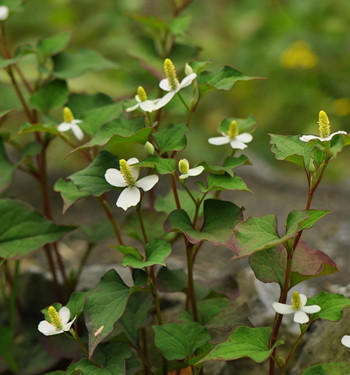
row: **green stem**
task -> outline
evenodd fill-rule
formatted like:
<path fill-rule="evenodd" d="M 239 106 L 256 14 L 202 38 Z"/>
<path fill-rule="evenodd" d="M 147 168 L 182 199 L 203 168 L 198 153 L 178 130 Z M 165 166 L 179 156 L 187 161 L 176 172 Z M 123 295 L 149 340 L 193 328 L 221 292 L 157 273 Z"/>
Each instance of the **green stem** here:
<path fill-rule="evenodd" d="M 191 303 L 193 311 L 193 317 L 195 322 L 198 322 L 198 313 L 196 300 L 194 284 L 193 273 L 193 245 L 191 244 L 186 240 L 186 249 L 187 263 L 188 281 L 187 294 L 188 300 L 192 302 Z"/>
<path fill-rule="evenodd" d="M 144 240 L 145 246 L 148 242 L 148 239 L 145 227 L 142 216 L 141 209 L 141 203 L 137 205 L 137 210 L 136 208 L 138 218 L 140 225 Z"/>
<path fill-rule="evenodd" d="M 190 114 L 191 112 L 191 111 L 189 107 L 186 103 L 182 97 L 182 95 L 178 92 L 177 94 L 181 101 L 184 105 L 188 111 Z"/>
<path fill-rule="evenodd" d="M 291 349 L 288 356 L 287 357 L 285 362 L 285 366 L 287 365 L 294 353 L 301 341 L 304 335 L 308 329 L 311 323 L 311 321 L 309 321 L 306 326 L 305 328 L 304 326 L 301 332 L 301 333 Z"/>
<path fill-rule="evenodd" d="M 75 339 L 85 354 L 92 363 L 96 366 L 101 368 L 102 366 L 95 361 L 94 358 L 89 356 L 89 353 L 87 349 L 79 336 L 73 328 L 72 327 L 69 331 L 74 339 L 74 341 Z"/>

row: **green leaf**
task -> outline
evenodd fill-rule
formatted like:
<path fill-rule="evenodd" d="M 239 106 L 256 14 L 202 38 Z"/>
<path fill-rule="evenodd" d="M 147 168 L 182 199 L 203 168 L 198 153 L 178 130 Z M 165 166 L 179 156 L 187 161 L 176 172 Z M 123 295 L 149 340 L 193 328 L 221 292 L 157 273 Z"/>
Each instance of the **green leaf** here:
<path fill-rule="evenodd" d="M 216 191 L 227 190 L 239 190 L 251 192 L 251 191 L 240 177 L 235 175 L 232 176 L 228 174 L 209 174 L 207 180 L 207 187 L 205 187 L 203 183 L 199 181 L 197 183 L 201 191 L 201 192 L 205 193 L 212 190 Z"/>
<path fill-rule="evenodd" d="M 119 342 L 111 342 L 103 347 L 103 352 L 105 360 L 103 364 L 104 368 L 109 371 L 113 375 L 125 375 L 125 359 L 131 357 L 131 353 L 130 349 L 126 344 Z"/>
<path fill-rule="evenodd" d="M 86 197 L 90 195 L 88 191 L 80 191 L 74 183 L 70 181 L 66 181 L 62 178 L 61 178 L 55 183 L 54 187 L 54 191 L 58 192 L 61 194 L 63 201 L 64 205 L 63 206 L 63 214 L 78 200 L 82 198 Z"/>
<path fill-rule="evenodd" d="M 87 70 L 96 70 L 113 69 L 118 68 L 118 65 L 108 60 L 95 51 L 88 49 L 83 49 L 79 51 L 74 53 L 68 53 L 64 52 L 53 56 L 54 68 L 53 75 L 58 78 L 63 78 L 63 79 L 76 77 L 82 74 Z"/>
<path fill-rule="evenodd" d="M 148 321 L 149 317 L 149 312 L 153 306 L 153 302 L 152 295 L 145 293 L 138 292 L 131 295 L 125 312 L 122 317 L 119 321 L 118 324 L 131 342 L 133 345 L 138 345 L 139 336 L 138 332 L 141 327 L 145 327 Z"/>
<path fill-rule="evenodd" d="M 83 145 L 82 147 L 86 147 L 101 146 L 108 144 L 110 145 L 122 142 L 125 143 L 131 143 L 131 142 L 144 144 L 147 141 L 152 130 L 150 127 L 144 128 L 144 119 L 139 117 L 132 119 L 128 119 L 123 116 L 122 117 L 104 124 L 101 127 L 89 142 Z"/>
<path fill-rule="evenodd" d="M 105 180 L 104 176 L 107 169 L 111 168 L 115 168 L 119 165 L 119 161 L 117 156 L 107 151 L 101 151 L 89 166 L 84 169 L 77 172 L 73 174 L 68 177 L 77 187 L 81 191 L 87 191 L 92 195 L 97 197 L 102 195 L 103 193 L 112 189 L 112 186 Z"/>
<path fill-rule="evenodd" d="M 1 219 L 0 230 L 0 257 L 5 258 L 18 258 L 31 252 L 48 243 L 56 241 L 65 234 L 75 229 L 73 226 L 60 226 L 53 223 L 31 207 L 25 203 L 20 201 L 5 199 L 0 199 L 0 215 Z"/>
<path fill-rule="evenodd" d="M 189 242 L 195 244 L 202 241 L 208 241 L 215 246 L 224 246 L 232 250 L 234 249 L 233 236 L 233 229 L 242 219 L 242 209 L 230 202 L 211 199 L 209 199 L 204 202 L 204 222 L 200 231 L 193 227 L 191 221 L 186 212 L 182 209 L 173 211 L 169 216 L 164 225 L 165 231 L 178 231 L 183 232 Z"/>
<path fill-rule="evenodd" d="M 343 310 L 345 307 L 350 305 L 350 299 L 345 297 L 340 294 L 333 294 L 328 292 L 322 291 L 317 295 L 311 298 L 308 298 L 308 305 L 312 305 L 315 304 L 320 306 L 321 308 L 320 312 L 311 315 L 311 320 L 319 318 L 326 320 L 334 321 L 338 321 L 342 318 L 343 314 Z"/>
<path fill-rule="evenodd" d="M 153 134 L 153 138 L 154 138 L 157 144 L 160 154 L 163 154 L 170 151 L 179 151 L 186 147 L 186 137 L 185 135 L 188 131 L 188 127 L 184 124 L 178 124 L 176 125 L 172 124 L 168 124 L 166 127 Z"/>
<path fill-rule="evenodd" d="M 158 174 L 167 174 L 172 173 L 176 170 L 175 160 L 171 158 L 163 158 L 157 155 L 152 155 L 137 164 L 142 167 L 146 167 L 155 168 Z"/>
<path fill-rule="evenodd" d="M 169 24 L 169 28 L 172 34 L 177 35 L 175 36 L 180 36 L 186 33 L 187 29 L 188 28 L 192 18 L 193 17 L 189 14 L 181 14 L 171 20 Z"/>
<path fill-rule="evenodd" d="M 70 38 L 70 34 L 68 33 L 64 33 L 62 34 L 56 35 L 44 38 L 39 41 L 37 47 L 39 53 L 45 57 L 54 55 L 63 50 L 66 46 L 67 45 Z"/>
<path fill-rule="evenodd" d="M 129 290 L 115 270 L 110 270 L 102 277 L 98 285 L 90 293 L 86 299 L 84 310 L 85 316 L 85 320 L 89 335 L 89 356 L 91 357 L 98 344 L 101 342 L 113 331 L 115 323 L 120 319 L 125 310 L 129 295 Z"/>
<path fill-rule="evenodd" d="M 251 77 L 245 75 L 239 71 L 229 66 L 224 66 L 221 70 L 214 72 L 203 71 L 198 77 L 198 82 L 201 96 L 202 96 L 215 89 L 224 90 L 231 90 L 237 81 L 247 80 L 258 79 L 258 77 Z"/>
<path fill-rule="evenodd" d="M 310 154 L 312 150 L 313 146 L 307 146 L 307 144 L 299 139 L 299 136 L 286 136 L 280 135 L 270 134 L 271 139 L 270 143 L 272 144 L 271 150 L 274 154 L 277 160 L 282 160 L 289 161 L 302 167 L 304 167 L 304 163 L 305 147 L 308 147 L 309 152 L 305 152 Z"/>
<path fill-rule="evenodd" d="M 120 102 L 116 103 L 110 104 L 89 110 L 85 112 L 81 118 L 82 122 L 80 126 L 84 131 L 91 136 L 94 136 L 101 126 L 102 125 L 110 122 L 120 116 L 122 110 L 122 106 Z"/>
<path fill-rule="evenodd" d="M 91 243 L 95 243 L 108 239 L 115 237 L 115 233 L 112 225 L 109 219 L 98 219 L 97 221 L 87 225 L 80 226 L 79 228 L 82 233 L 83 233 L 86 240 Z"/>
<path fill-rule="evenodd" d="M 117 246 L 112 246 L 122 254 L 125 256 L 129 255 L 133 258 L 136 258 L 137 260 L 142 262 L 143 261 L 143 257 L 142 256 L 135 247 L 128 246 L 124 245 L 119 245 Z"/>
<path fill-rule="evenodd" d="M 302 241 L 300 241 L 294 253 L 293 257 L 289 288 L 291 288 L 305 280 L 337 272 L 339 271 L 338 267 L 330 257 L 322 251 L 314 249 L 308 246 Z M 266 249 L 255 253 L 250 256 L 249 262 L 257 278 L 261 281 L 267 283 L 272 282 L 276 282 L 280 284 L 283 289 L 284 285 L 286 264 L 286 251 L 283 246 L 277 246 L 279 247 Z"/>
<path fill-rule="evenodd" d="M 261 250 L 272 247 L 282 242 L 276 231 L 277 226 L 276 217 L 273 215 L 265 215 L 260 217 L 251 217 L 241 223 L 237 226 L 235 238 L 237 247 L 235 250 L 237 256 L 244 256 L 249 255 L 255 251 Z"/>
<path fill-rule="evenodd" d="M 280 238 L 277 232 L 277 223 L 275 215 L 266 215 L 259 217 L 251 217 L 237 226 L 236 231 L 236 250 L 237 256 L 245 256 L 257 251 L 273 247 L 283 243 L 292 238 L 293 238 L 296 233 L 302 230 L 311 228 L 316 222 L 329 213 L 329 211 L 311 210 L 304 211 L 292 211 L 288 216 L 286 226 L 286 234 Z"/>
<path fill-rule="evenodd" d="M 164 357 L 169 360 L 180 360 L 192 356 L 196 349 L 208 342 L 210 338 L 210 336 L 206 328 L 197 323 L 191 322 L 193 323 L 179 324 L 175 323 L 165 324 L 158 326 L 153 326 L 155 333 L 155 345 L 161 350 Z"/>
<path fill-rule="evenodd" d="M 252 328 L 244 326 L 236 329 L 235 331 L 226 341 L 215 346 L 199 363 L 210 360 L 233 360 L 241 358 L 248 357 L 257 362 L 263 362 L 270 356 L 276 346 L 283 344 L 283 340 L 277 340 L 273 347 L 269 349 L 269 343 L 271 332 L 271 327 L 266 327 Z"/>
<path fill-rule="evenodd" d="M 234 327 L 240 325 L 245 325 L 250 324 L 248 319 L 249 313 L 248 305 L 239 306 L 234 302 L 222 297 L 218 297 L 216 298 L 210 298 L 198 301 L 197 306 L 198 310 L 199 322 L 208 329 L 217 329 L 221 332 L 229 332 Z M 189 312 L 186 312 L 181 315 L 181 319 L 187 319 L 184 321 L 193 321 L 193 314 Z"/>
<path fill-rule="evenodd" d="M 0 69 L 6 68 L 7 67 L 20 61 L 24 55 L 32 53 L 34 53 L 33 48 L 31 45 L 24 45 L 17 48 L 17 49 L 13 57 L 9 59 L 1 58 L 0 56 Z"/>
<path fill-rule="evenodd" d="M 176 292 L 183 292 L 187 293 L 187 289 L 188 281 L 187 276 L 183 269 L 171 270 L 166 267 L 162 267 L 157 274 L 157 286 L 159 290 L 167 293 Z M 204 298 L 209 294 L 210 290 L 210 286 L 201 284 L 195 281 L 195 293 L 197 300 Z"/>
<path fill-rule="evenodd" d="M 212 174 L 221 174 L 228 173 L 232 178 L 234 174 L 233 169 L 243 165 L 251 164 L 248 158 L 244 155 L 240 155 L 239 157 L 228 157 L 225 159 L 224 166 L 210 165 L 205 162 L 205 161 L 200 163 L 204 168 Z"/>
<path fill-rule="evenodd" d="M 73 113 L 75 117 L 80 119 L 85 113 L 94 109 L 111 105 L 116 103 L 113 99 L 107 95 L 102 93 L 98 93 L 90 95 L 86 94 L 74 94 L 70 95 L 69 100 L 67 105 Z"/>
<path fill-rule="evenodd" d="M 170 244 L 164 240 L 157 239 L 151 241 L 147 243 L 146 248 L 146 256 L 144 261 L 139 259 L 140 258 L 132 253 L 130 253 L 125 256 L 122 261 L 122 266 L 126 267 L 129 266 L 133 268 L 141 268 L 148 267 L 153 265 L 158 264 L 165 266 L 165 260 L 170 254 L 172 250 Z"/>
<path fill-rule="evenodd" d="M 288 236 L 293 235 L 302 230 L 309 229 L 318 221 L 331 211 L 311 210 L 306 210 L 304 211 L 293 211 L 289 213 L 286 224 L 286 235 Z"/>
<path fill-rule="evenodd" d="M 13 178 L 13 174 L 15 170 L 16 166 L 9 161 L 6 154 L 3 139 L 4 138 L 0 137 L 0 172 L 1 170 L 0 177 L 0 192 L 1 192 L 7 188 L 11 183 Z"/>
<path fill-rule="evenodd" d="M 106 369 L 104 368 L 98 367 L 88 360 L 89 359 L 83 358 L 85 359 L 81 359 L 78 363 L 73 363 L 68 367 L 67 372 L 66 370 L 67 375 L 74 375 L 78 373 L 81 375 L 112 375 L 112 373 Z"/>
<path fill-rule="evenodd" d="M 301 375 L 343 375 L 347 373 L 350 373 L 350 363 L 348 362 L 327 362 L 329 363 L 320 364 L 316 364 L 309 367 L 304 371 L 303 371 Z"/>
<path fill-rule="evenodd" d="M 69 299 L 69 300 L 65 306 L 69 309 L 71 314 L 71 318 L 78 315 L 83 312 L 86 297 L 87 297 L 90 292 L 91 291 L 87 291 L 85 292 L 76 292 L 72 293 Z"/>

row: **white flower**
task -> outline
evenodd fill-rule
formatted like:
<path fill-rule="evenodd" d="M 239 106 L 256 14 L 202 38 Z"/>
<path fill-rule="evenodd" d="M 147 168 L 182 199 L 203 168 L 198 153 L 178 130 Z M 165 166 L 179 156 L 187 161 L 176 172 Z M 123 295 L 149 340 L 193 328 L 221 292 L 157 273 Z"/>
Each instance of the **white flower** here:
<path fill-rule="evenodd" d="M 298 292 L 294 291 L 292 297 L 292 305 L 289 305 L 277 302 L 273 302 L 272 306 L 275 311 L 280 314 L 294 314 L 294 319 L 293 317 L 294 322 L 302 324 L 307 323 L 309 320 L 308 314 L 319 312 L 321 310 L 320 306 L 316 305 L 305 306 L 307 301 L 307 297 L 303 294 L 299 294 Z"/>
<path fill-rule="evenodd" d="M 345 346 L 349 348 L 350 348 L 350 336 L 348 335 L 344 335 L 341 340 L 341 343 Z"/>
<path fill-rule="evenodd" d="M 9 9 L 8 7 L 3 5 L 4 6 L 0 6 L 0 21 L 3 21 L 7 19 L 9 14 Z"/>
<path fill-rule="evenodd" d="M 335 135 L 340 134 L 347 134 L 347 132 L 343 131 L 339 131 L 335 132 L 326 137 L 321 137 L 313 135 L 304 135 L 298 138 L 302 141 L 305 142 L 309 142 L 310 140 L 317 139 L 321 141 L 330 141 Z"/>
<path fill-rule="evenodd" d="M 156 105 L 157 109 L 158 109 L 166 105 L 175 95 L 177 93 L 182 89 L 190 85 L 193 81 L 196 78 L 197 74 L 193 72 L 185 76 L 185 78 L 179 83 L 174 65 L 170 59 L 165 59 L 164 64 L 164 68 L 166 77 L 160 81 L 159 86 L 163 91 L 168 91 L 168 93 L 162 97 Z"/>
<path fill-rule="evenodd" d="M 196 176 L 202 173 L 204 169 L 204 167 L 203 166 L 199 166 L 194 168 L 189 169 L 189 163 L 187 159 L 181 159 L 178 164 L 179 172 L 180 170 L 181 174 L 179 177 L 181 179 L 186 179 L 190 176 Z"/>
<path fill-rule="evenodd" d="M 139 86 L 137 90 L 137 94 L 135 97 L 136 102 L 137 100 L 137 104 L 133 106 L 126 109 L 127 113 L 135 110 L 140 107 L 143 111 L 147 112 L 151 112 L 160 108 L 160 107 L 157 106 L 157 104 L 160 100 L 161 99 L 148 100 L 147 97 L 146 93 L 142 86 Z"/>
<path fill-rule="evenodd" d="M 77 124 L 81 123 L 82 121 L 83 120 L 74 119 L 73 115 L 71 111 L 68 107 L 65 107 L 63 111 L 64 122 L 62 123 L 58 126 L 58 130 L 61 132 L 65 132 L 71 129 L 73 133 L 78 140 L 82 140 L 84 136 L 84 134 L 80 128 Z"/>
<path fill-rule="evenodd" d="M 243 150 L 247 147 L 246 143 L 248 143 L 252 141 L 253 137 L 250 133 L 246 133 L 238 134 L 238 129 L 237 122 L 233 120 L 230 125 L 230 127 L 227 133 L 220 133 L 223 135 L 220 137 L 213 137 L 208 139 L 208 143 L 215 145 L 222 145 L 227 144 L 229 143 L 232 148 L 235 149 L 239 149 Z"/>
<path fill-rule="evenodd" d="M 50 318 L 50 322 L 46 320 L 41 321 L 38 326 L 38 330 L 42 333 L 47 336 L 59 334 L 65 331 L 69 331 L 72 325 L 76 318 L 76 317 L 71 321 L 69 321 L 70 317 L 70 310 L 66 307 L 61 307 L 58 313 L 52 305 L 48 309 L 48 313 Z"/>
<path fill-rule="evenodd" d="M 340 134 L 348 134 L 344 131 L 338 131 L 331 134 L 330 133 L 330 123 L 327 115 L 325 111 L 321 110 L 319 113 L 319 122 L 318 120 L 319 128 L 319 132 L 320 136 L 310 135 L 304 135 L 298 138 L 302 141 L 305 142 L 309 142 L 310 140 L 317 139 L 321 141 L 321 142 L 326 141 L 330 141 L 335 135 Z"/>
<path fill-rule="evenodd" d="M 141 196 L 139 188 L 143 189 L 145 191 L 151 190 L 160 178 L 156 175 L 150 175 L 138 180 L 139 172 L 139 166 L 132 166 L 140 161 L 136 158 L 131 158 L 126 161 L 122 158 L 119 162 L 120 166 L 120 170 L 113 168 L 108 169 L 105 174 L 106 181 L 110 184 L 117 187 L 123 187 L 125 188 L 120 195 L 116 203 L 117 206 L 120 207 L 126 211 L 130 206 L 135 206 L 139 203 Z"/>

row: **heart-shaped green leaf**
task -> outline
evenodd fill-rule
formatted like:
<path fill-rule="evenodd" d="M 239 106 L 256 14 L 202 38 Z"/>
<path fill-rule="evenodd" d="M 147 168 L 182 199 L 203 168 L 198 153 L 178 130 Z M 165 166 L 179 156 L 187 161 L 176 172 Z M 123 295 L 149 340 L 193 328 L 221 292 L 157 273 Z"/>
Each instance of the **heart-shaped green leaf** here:
<path fill-rule="evenodd" d="M 158 174 L 167 174 L 172 173 L 174 172 L 176 168 L 175 164 L 175 160 L 171 158 L 163 158 L 157 155 L 152 155 L 147 158 L 138 164 L 141 166 L 155 168 Z"/>
<path fill-rule="evenodd" d="M 146 255 L 145 260 L 140 260 L 138 256 L 133 253 L 129 253 L 123 258 L 122 263 L 123 267 L 129 266 L 133 268 L 142 268 L 151 266 L 156 264 L 165 265 L 165 260 L 170 254 L 172 250 L 170 244 L 164 240 L 156 239 L 147 243 L 146 248 Z"/>
<path fill-rule="evenodd" d="M 302 241 L 300 241 L 293 255 L 292 267 L 291 272 L 289 288 L 293 287 L 299 283 L 305 280 L 337 272 L 339 271 L 338 267 L 330 257 L 322 251 L 314 249 L 308 246 Z M 256 252 L 249 257 L 249 262 L 256 276 L 259 280 L 267 283 L 272 282 L 276 282 L 280 284 L 283 289 L 284 285 L 286 264 L 286 251 L 282 245 Z"/>
<path fill-rule="evenodd" d="M 127 143 L 141 143 L 143 144 L 147 141 L 152 130 L 150 127 L 144 128 L 144 119 L 139 117 L 131 119 L 130 120 L 123 116 L 117 119 L 104 124 L 97 132 L 97 133 L 93 135 L 92 139 L 81 147 L 85 147 L 102 146 L 108 144 L 114 144 L 122 142 Z"/>
<path fill-rule="evenodd" d="M 98 344 L 104 340 L 113 330 L 115 324 L 120 318 L 124 312 L 129 296 L 129 290 L 115 270 L 110 270 L 102 277 L 98 285 L 90 293 L 86 299 L 84 310 L 86 324 L 89 334 L 89 355 L 91 357 Z"/>
<path fill-rule="evenodd" d="M 193 227 L 190 219 L 184 210 L 176 210 L 171 213 L 164 225 L 165 231 L 180 231 L 185 235 L 189 242 L 195 244 L 202 241 L 208 241 L 215 246 L 224 246 L 233 250 L 234 249 L 233 236 L 233 229 L 242 219 L 242 209 L 230 202 L 212 199 L 209 199 L 204 202 L 204 222 L 202 228 L 199 230 Z"/>
<path fill-rule="evenodd" d="M 54 65 L 54 69 L 53 73 L 55 77 L 64 79 L 76 77 L 82 74 L 87 70 L 96 70 L 113 69 L 118 68 L 118 65 L 108 60 L 96 52 L 90 49 L 83 49 L 74 53 L 68 53 L 64 52 L 56 55 L 53 58 Z"/>
<path fill-rule="evenodd" d="M 56 54 L 65 48 L 66 44 L 67 45 L 70 38 L 70 34 L 68 33 L 64 33 L 62 34 L 56 35 L 44 38 L 39 41 L 37 47 L 39 53 L 45 57 L 51 56 Z"/>
<path fill-rule="evenodd" d="M 54 187 L 54 191 L 58 192 L 61 194 L 63 201 L 64 205 L 63 206 L 63 213 L 64 213 L 78 200 L 82 198 L 86 197 L 90 195 L 88 191 L 80 191 L 74 183 L 70 181 L 67 181 L 62 178 L 61 178 L 55 183 Z"/>
<path fill-rule="evenodd" d="M 237 81 L 259 79 L 258 77 L 253 77 L 247 76 L 235 69 L 229 66 L 224 66 L 221 70 L 214 72 L 203 71 L 198 77 L 198 82 L 201 96 L 203 96 L 209 92 L 215 89 L 224 90 L 231 90 Z"/>
<path fill-rule="evenodd" d="M 62 107 L 67 100 L 68 94 L 68 87 L 66 81 L 57 79 L 51 81 L 43 86 L 31 96 L 30 100 L 30 104 L 35 108 L 45 113 L 52 109 L 56 109 Z"/>
<path fill-rule="evenodd" d="M 77 227 L 56 225 L 27 204 L 21 201 L 6 199 L 0 199 L 0 215 L 1 219 L 0 230 L 0 257 L 5 258 L 18 258 L 31 252 L 48 243 L 56 241 L 65 234 L 75 229 Z"/>
<path fill-rule="evenodd" d="M 108 168 L 115 168 L 119 165 L 119 161 L 117 156 L 107 151 L 101 151 L 89 166 L 84 169 L 77 172 L 73 174 L 68 177 L 77 187 L 81 191 L 87 191 L 92 195 L 97 197 L 102 195 L 103 193 L 112 189 L 112 186 L 105 180 L 104 176 Z"/>
<path fill-rule="evenodd" d="M 172 323 L 159 326 L 153 326 L 155 333 L 155 345 L 159 348 L 166 359 L 171 360 L 180 360 L 189 357 L 201 346 L 210 340 L 210 336 L 206 328 L 197 323 L 192 322 L 190 323 L 182 324 Z"/>
<path fill-rule="evenodd" d="M 235 331 L 226 341 L 215 346 L 199 363 L 209 360 L 233 360 L 241 358 L 248 357 L 257 362 L 263 362 L 270 356 L 275 347 L 283 344 L 283 340 L 277 340 L 273 347 L 269 349 L 269 344 L 271 332 L 271 327 L 266 327 L 252 328 L 244 326 L 236 329 Z"/>
<path fill-rule="evenodd" d="M 175 125 L 173 124 L 169 124 L 164 128 L 153 134 L 153 138 L 154 138 L 157 144 L 160 153 L 162 154 L 171 151 L 179 151 L 183 149 L 186 145 L 186 137 L 185 135 L 188 130 L 187 124 L 179 124 Z"/>
<path fill-rule="evenodd" d="M 311 315 L 311 319 L 316 319 L 318 318 L 326 320 L 335 321 L 339 321 L 342 317 L 344 308 L 350 305 L 350 299 L 340 294 L 333 294 L 328 292 L 322 291 L 317 295 L 311 298 L 308 298 L 308 305 L 312 305 L 315 304 L 320 306 L 321 310 L 317 313 Z"/>

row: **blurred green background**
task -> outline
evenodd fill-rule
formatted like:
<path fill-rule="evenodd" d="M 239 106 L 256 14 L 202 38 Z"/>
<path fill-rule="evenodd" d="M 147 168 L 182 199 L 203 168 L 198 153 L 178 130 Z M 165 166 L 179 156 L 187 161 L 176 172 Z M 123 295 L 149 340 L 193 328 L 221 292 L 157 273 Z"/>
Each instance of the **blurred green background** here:
<path fill-rule="evenodd" d="M 186 33 L 176 36 L 177 47 L 173 49 L 171 56 L 182 78 L 185 61 L 200 60 L 210 60 L 213 64 L 209 69 L 218 69 L 224 65 L 230 65 L 250 76 L 259 76 L 267 79 L 240 82 L 229 92 L 213 92 L 204 98 L 193 121 L 193 132 L 189 141 L 196 161 L 201 161 L 203 152 L 207 159 L 210 146 L 210 158 L 215 158 L 223 151 L 207 144 L 207 137 L 216 135 L 216 131 L 223 117 L 246 117 L 251 114 L 256 118 L 258 126 L 251 148 L 260 153 L 268 160 L 272 159 L 267 133 L 291 134 L 306 133 L 318 134 L 317 123 L 319 110 L 324 109 L 331 119 L 332 130 L 349 130 L 350 98 L 348 79 L 350 64 L 350 1 L 308 0 L 194 0 L 181 14 L 183 22 L 187 24 Z M 7 33 L 12 53 L 19 44 L 34 43 L 46 36 L 68 31 L 72 35 L 67 50 L 73 52 L 83 48 L 92 48 L 119 65 L 119 69 L 97 72 L 90 72 L 68 81 L 71 92 L 106 93 L 117 100 L 134 97 L 138 84 L 144 86 L 151 95 L 156 95 L 158 79 L 145 69 L 139 57 L 143 56 L 161 75 L 164 56 L 159 36 L 162 32 L 162 22 L 169 24 L 174 19 L 172 3 L 182 4 L 180 0 L 28 0 L 22 13 L 14 14 L 7 22 Z M 0 110 L 21 107 L 6 77 L 2 74 Z M 36 76 L 34 55 L 29 55 L 19 64 L 34 81 Z M 160 26 L 154 21 L 151 27 L 140 15 L 156 16 Z M 175 114 L 183 108 L 173 104 Z"/>

